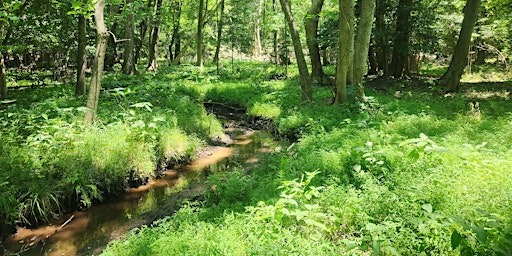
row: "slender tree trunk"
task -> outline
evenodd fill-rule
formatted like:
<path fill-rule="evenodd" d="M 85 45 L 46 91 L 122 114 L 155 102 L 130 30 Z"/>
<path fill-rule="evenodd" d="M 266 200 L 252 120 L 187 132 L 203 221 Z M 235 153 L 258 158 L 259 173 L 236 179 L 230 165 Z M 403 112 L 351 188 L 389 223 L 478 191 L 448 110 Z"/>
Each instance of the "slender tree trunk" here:
<path fill-rule="evenodd" d="M 374 46 L 370 46 L 369 49 L 368 57 L 369 61 L 369 67 L 368 74 L 375 75 L 378 73 L 378 64 L 377 59 L 375 53 L 375 48 Z"/>
<path fill-rule="evenodd" d="M 300 76 L 301 96 L 301 100 L 304 102 L 313 100 L 312 93 L 312 89 L 311 82 L 307 65 L 305 59 L 299 35 L 297 26 L 293 18 L 290 1 L 288 0 L 280 0 L 281 6 L 283 11 L 290 30 L 293 44 Z"/>
<path fill-rule="evenodd" d="M 312 0 L 311 6 L 308 10 L 304 21 L 305 25 L 306 38 L 311 62 L 312 70 L 311 76 L 313 83 L 318 84 L 323 84 L 325 75 L 324 74 L 321 59 L 320 51 L 318 41 L 318 33 L 319 15 L 321 11 L 323 6 L 324 0 Z"/>
<path fill-rule="evenodd" d="M 472 34 L 478 15 L 481 3 L 481 0 L 467 0 L 466 5 L 464 8 L 464 16 L 458 40 L 449 66 L 447 70 L 441 78 L 438 85 L 442 87 L 448 92 L 457 92 L 460 88 L 460 80 L 467 63 Z"/>
<path fill-rule="evenodd" d="M 147 22 L 144 18 L 144 20 L 142 20 L 139 27 L 140 27 L 140 36 L 135 49 L 134 63 L 136 66 L 140 58 L 140 52 L 144 44 L 145 38 L 147 31 Z"/>
<path fill-rule="evenodd" d="M 358 0 L 361 7 L 360 16 L 359 22 L 357 26 L 357 33 L 355 37 L 354 54 L 354 60 L 353 65 L 354 71 L 353 76 L 354 74 L 353 82 L 358 88 L 357 96 L 360 100 L 364 99 L 364 88 L 362 83 L 363 77 L 367 70 L 367 61 L 370 43 L 372 28 L 373 23 L 376 4 L 376 0 Z"/>
<path fill-rule="evenodd" d="M 86 39 L 86 19 L 83 15 L 79 15 L 78 20 L 78 34 L 77 65 L 77 81 L 75 93 L 75 96 L 82 96 L 86 95 L 86 85 L 85 72 L 87 65 L 86 54 L 85 54 L 87 42 Z M 85 5 L 87 0 L 84 0 Z"/>
<path fill-rule="evenodd" d="M 205 10 L 204 12 L 205 6 L 205 0 L 199 0 L 198 20 L 197 29 L 197 37 L 196 35 L 197 41 L 196 46 L 197 62 L 197 66 L 202 67 L 203 67 L 203 24 L 204 16 Z"/>
<path fill-rule="evenodd" d="M 94 123 L 96 117 L 98 105 L 100 89 L 101 89 L 101 83 L 104 65 L 106 49 L 109 37 L 109 32 L 108 32 L 104 22 L 104 0 L 98 0 L 94 7 L 94 16 L 96 25 L 97 35 L 97 44 L 92 73 L 91 83 L 90 87 L 86 107 L 90 110 L 85 113 L 84 121 L 85 125 Z"/>
<path fill-rule="evenodd" d="M 136 71 L 135 61 L 134 57 L 135 53 L 135 42 L 134 27 L 133 0 L 127 0 L 126 2 L 130 11 L 126 19 L 125 36 L 126 40 L 124 44 L 124 56 L 123 69 L 123 73 L 129 75 L 133 75 Z"/>
<path fill-rule="evenodd" d="M 160 8 L 162 4 L 162 0 L 156 0 L 155 2 L 153 15 L 153 26 L 151 31 L 149 44 L 148 61 L 148 70 L 157 70 L 158 66 L 158 44 L 160 29 L 159 21 L 158 20 L 159 12 L 159 8 Z"/>
<path fill-rule="evenodd" d="M 389 77 L 389 56 L 388 31 L 386 25 L 385 17 L 387 5 L 387 0 L 377 0 L 376 13 L 375 29 L 376 57 L 379 69 L 383 71 L 383 77 Z"/>
<path fill-rule="evenodd" d="M 5 21 L 2 19 L 0 19 L 0 39 L 2 39 L 0 42 L 0 99 L 4 99 L 7 98 L 7 94 L 8 92 L 7 87 L 6 74 L 4 58 L 2 51 L 3 42 L 4 30 Z M 4 8 L 4 1 L 0 0 L 0 10 Z"/>
<path fill-rule="evenodd" d="M 169 46 L 169 57 L 171 61 L 174 60 L 175 56 L 177 55 L 176 50 L 179 40 L 180 29 L 181 21 L 180 23 L 182 8 L 182 2 L 178 0 L 174 9 L 173 18 L 173 31 L 170 45 Z M 175 50 L 173 54 L 173 45 Z"/>
<path fill-rule="evenodd" d="M 172 63 L 172 65 L 176 65 L 180 63 L 182 57 L 185 52 L 192 44 L 197 37 L 199 33 L 195 33 L 184 45 L 183 50 L 181 50 L 176 54 L 175 58 Z M 208 15 L 208 14 L 205 9 L 205 14 L 203 18 L 202 26 L 201 31 L 208 22 L 213 15 Z M 214 13 L 218 10 L 219 4 L 219 2 L 218 1 L 212 10 L 212 13 Z M 201 50 L 202 52 L 202 47 Z"/>
<path fill-rule="evenodd" d="M 220 0 L 220 9 L 218 17 L 217 26 L 217 37 L 216 48 L 214 58 L 214 62 L 216 63 L 217 69 L 217 74 L 219 74 L 219 64 L 220 56 L 219 58 L 222 39 L 222 33 L 223 27 L 224 21 L 223 23 L 224 16 L 225 2 L 224 0 Z"/>
<path fill-rule="evenodd" d="M 411 12 L 413 5 L 413 0 L 399 0 L 399 3 L 397 12 L 396 35 L 394 39 L 394 45 L 391 66 L 393 70 L 392 75 L 398 79 L 402 78 L 409 53 L 409 42 L 411 30 Z"/>
<path fill-rule="evenodd" d="M 334 104 L 338 105 L 348 100 L 347 89 L 347 78 L 351 60 L 353 59 L 354 33 L 354 24 L 355 20 L 354 9 L 354 2 L 351 0 L 339 0 L 339 27 L 340 31 L 339 44 L 338 57 L 336 69 L 336 86 Z"/>
<path fill-rule="evenodd" d="M 118 42 L 117 42 L 115 37 L 119 35 L 118 31 L 119 25 L 119 21 L 117 17 L 121 15 L 123 11 L 123 7 L 121 3 L 119 3 L 115 6 L 116 10 L 115 14 L 116 14 L 113 24 L 110 28 L 110 32 L 115 36 L 109 38 L 107 45 L 107 47 L 108 51 L 106 52 L 105 59 L 105 64 L 104 69 L 107 70 L 112 71 L 115 64 L 120 63 L 120 58 L 117 50 Z"/>
<path fill-rule="evenodd" d="M 260 34 L 261 30 L 261 26 L 260 24 L 261 20 L 262 4 L 263 4 L 262 0 L 258 0 L 257 8 L 257 12 L 255 14 L 253 28 L 253 37 L 252 56 L 258 61 L 261 57 L 262 49 L 261 42 L 261 38 Z"/>
<path fill-rule="evenodd" d="M 1 51 L 0 54 L 0 99 L 4 99 L 7 98 L 8 91 L 7 87 L 6 74 L 4 58 L 4 57 Z"/>
<path fill-rule="evenodd" d="M 279 56 L 278 49 L 278 31 L 274 29 L 273 34 L 273 48 L 274 60 L 277 68 L 277 66 L 279 61 L 277 60 L 279 59 L 278 54 Z M 277 0 L 273 0 L 272 5 L 272 9 L 275 14 L 277 12 L 276 1 Z"/>

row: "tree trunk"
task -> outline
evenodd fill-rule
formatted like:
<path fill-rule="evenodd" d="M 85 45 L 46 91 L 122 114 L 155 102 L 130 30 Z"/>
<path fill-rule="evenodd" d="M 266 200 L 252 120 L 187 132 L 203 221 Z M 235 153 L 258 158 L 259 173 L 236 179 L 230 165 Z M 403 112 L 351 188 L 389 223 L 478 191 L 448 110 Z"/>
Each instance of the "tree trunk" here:
<path fill-rule="evenodd" d="M 357 33 L 355 37 L 354 54 L 354 60 L 353 65 L 354 71 L 353 76 L 354 74 L 353 82 L 358 88 L 357 96 L 360 100 L 364 99 L 364 88 L 362 83 L 363 77 L 367 70 L 367 61 L 368 55 L 375 9 L 376 5 L 376 0 L 358 0 L 361 7 L 360 17 L 359 22 L 357 26 Z"/>
<path fill-rule="evenodd" d="M 354 24 L 355 20 L 354 9 L 354 2 L 351 0 L 339 0 L 339 27 L 340 31 L 338 57 L 336 69 L 336 86 L 334 104 L 338 105 L 348 100 L 347 89 L 347 79 L 350 63 L 353 58 L 354 34 Z"/>
<path fill-rule="evenodd" d="M 86 55 L 86 47 L 87 43 L 86 34 L 86 19 L 83 15 L 79 15 L 78 20 L 78 35 L 77 42 L 78 40 L 77 59 L 77 82 L 75 92 L 75 96 L 82 96 L 86 95 L 86 84 L 85 71 L 87 66 Z M 83 4 L 87 4 L 87 0 L 83 0 Z"/>
<path fill-rule="evenodd" d="M 374 46 L 370 46 L 369 49 L 368 57 L 369 61 L 369 67 L 368 74 L 375 75 L 378 73 L 378 64 L 377 59 L 375 53 L 375 48 Z"/>
<path fill-rule="evenodd" d="M 144 44 L 145 37 L 147 30 L 147 22 L 146 20 L 142 20 L 139 27 L 140 27 L 140 37 L 137 44 L 135 51 L 134 62 L 135 66 L 137 64 L 140 58 L 140 52 Z"/>
<path fill-rule="evenodd" d="M 258 0 L 257 7 L 257 11 L 255 14 L 253 28 L 253 37 L 252 56 L 258 61 L 261 57 L 262 50 L 261 41 L 261 35 L 260 37 L 261 27 L 260 23 L 261 19 L 260 18 L 262 10 L 262 4 L 263 4 L 262 0 Z"/>
<path fill-rule="evenodd" d="M 398 79 L 402 78 L 409 53 L 409 42 L 411 30 L 411 11 L 413 7 L 413 0 L 400 0 L 399 3 L 397 12 L 396 35 L 394 39 L 394 44 L 391 67 L 392 67 L 392 75 Z"/>
<path fill-rule="evenodd" d="M 466 5 L 464 8 L 464 17 L 458 40 L 449 66 L 447 70 L 441 78 L 438 85 L 442 87 L 448 92 L 455 92 L 459 90 L 461 76 L 467 64 L 468 56 L 472 33 L 477 19 L 481 3 L 481 0 L 467 0 Z"/>
<path fill-rule="evenodd" d="M 135 52 L 135 42 L 134 27 L 133 0 L 127 0 L 126 2 L 130 11 L 126 19 L 125 36 L 126 40 L 124 44 L 124 60 L 122 69 L 123 73 L 129 75 L 133 75 L 136 71 L 134 56 Z"/>
<path fill-rule="evenodd" d="M 221 0 L 220 3 L 220 12 L 218 16 L 217 27 L 217 37 L 216 48 L 214 58 L 214 62 L 216 63 L 217 69 L 217 74 L 219 74 L 219 64 L 220 56 L 219 58 L 220 53 L 220 49 L 222 41 L 222 34 L 224 14 L 225 5 L 225 1 Z"/>
<path fill-rule="evenodd" d="M 319 15 L 321 11 L 323 6 L 324 0 L 312 0 L 311 6 L 308 10 L 304 21 L 305 25 L 306 38 L 311 62 L 312 70 L 311 76 L 313 83 L 318 84 L 323 84 L 325 75 L 324 74 L 321 59 L 320 51 L 317 37 L 318 33 Z"/>
<path fill-rule="evenodd" d="M 203 67 L 203 58 L 202 60 L 203 54 L 203 25 L 205 4 L 204 1 L 206 0 L 200 0 L 199 5 L 198 15 L 197 34 L 196 38 L 197 38 L 196 48 L 197 60 L 197 66 L 202 67 Z"/>
<path fill-rule="evenodd" d="M 97 35 L 97 44 L 95 56 L 93 66 L 91 82 L 86 107 L 90 110 L 85 113 L 84 122 L 86 125 L 94 123 L 96 116 L 99 98 L 99 95 L 101 87 L 101 83 L 104 65 L 106 49 L 109 37 L 109 32 L 108 32 L 104 22 L 104 0 L 98 0 L 94 7 L 94 16 L 96 25 Z"/>
<path fill-rule="evenodd" d="M 0 99 L 4 99 L 7 98 L 8 91 L 7 87 L 6 74 L 4 58 L 4 57 L 1 51 L 0 54 Z"/>
<path fill-rule="evenodd" d="M 379 69 L 383 71 L 383 76 L 388 78 L 389 74 L 389 47 L 387 34 L 389 33 L 386 27 L 385 17 L 387 6 L 386 0 L 377 0 L 375 28 L 376 58 L 378 65 Z"/>
<path fill-rule="evenodd" d="M 120 63 L 120 57 L 117 50 L 118 43 L 115 37 L 118 36 L 118 32 L 119 22 L 117 17 L 121 15 L 123 11 L 123 7 L 121 3 L 118 3 L 115 7 L 116 9 L 114 21 L 111 28 L 109 33 L 111 33 L 115 36 L 109 38 L 107 45 L 107 47 L 108 51 L 106 52 L 105 59 L 104 69 L 106 70 L 113 71 L 113 66 L 118 63 Z"/>
<path fill-rule="evenodd" d="M 148 70 L 157 70 L 158 66 L 158 44 L 160 28 L 158 19 L 159 13 L 159 8 L 160 8 L 162 4 L 162 0 L 156 0 L 155 2 L 153 15 L 153 26 L 151 32 L 149 41 L 148 62 Z"/>
<path fill-rule="evenodd" d="M 293 18 L 290 2 L 289 0 L 280 0 L 281 6 L 283 11 L 290 30 L 298 67 L 300 76 L 301 95 L 301 99 L 303 102 L 312 101 L 312 89 L 311 82 L 307 65 L 305 59 L 299 35 L 297 26 Z"/>
<path fill-rule="evenodd" d="M 277 67 L 279 60 L 278 54 L 279 56 L 278 49 L 278 31 L 275 29 L 274 28 L 273 35 L 273 47 L 274 61 Z M 272 5 L 272 10 L 275 14 L 277 12 L 276 1 L 277 0 L 273 0 Z"/>
<path fill-rule="evenodd" d="M 176 65 L 180 63 L 181 59 L 183 56 L 186 50 L 191 46 L 193 42 L 197 37 L 198 34 L 197 33 L 186 41 L 186 42 L 183 48 L 183 51 L 180 50 L 176 55 L 175 59 L 173 60 L 172 65 Z M 213 15 L 208 15 L 208 14 L 205 9 L 205 14 L 203 17 L 203 22 L 199 24 L 202 24 L 202 28 L 201 29 L 208 23 L 210 19 Z M 212 13 L 214 13 L 218 10 L 219 4 L 219 2 L 218 1 L 212 10 Z M 202 52 L 202 47 L 201 50 Z"/>
<path fill-rule="evenodd" d="M 4 40 L 0 41 L 0 99 L 4 99 L 7 98 L 7 94 L 8 92 L 7 87 L 6 74 L 4 58 L 2 51 L 3 41 Z M 0 19 L 0 36 L 3 36 L 4 30 L 4 24 L 5 24 L 3 19 Z M 4 8 L 4 4 L 3 0 L 0 0 L 0 10 Z"/>
<path fill-rule="evenodd" d="M 181 1 L 177 1 L 175 8 L 174 6 L 173 19 L 173 26 L 174 24 L 171 42 L 169 46 L 169 58 L 172 62 L 177 55 L 179 51 L 178 46 L 179 46 L 180 36 L 181 17 L 182 9 L 182 3 Z M 173 45 L 174 47 L 174 53 L 173 50 Z"/>

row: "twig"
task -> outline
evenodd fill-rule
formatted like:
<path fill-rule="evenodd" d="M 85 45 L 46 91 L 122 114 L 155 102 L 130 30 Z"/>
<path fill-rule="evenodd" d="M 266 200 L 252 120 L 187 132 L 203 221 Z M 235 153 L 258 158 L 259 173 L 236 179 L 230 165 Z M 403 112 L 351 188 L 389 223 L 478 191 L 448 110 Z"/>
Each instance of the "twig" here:
<path fill-rule="evenodd" d="M 75 216 L 76 215 L 72 215 L 69 219 L 60 226 L 55 232 L 55 233 L 59 231 L 66 225 L 70 222 L 71 222 L 71 221 Z"/>

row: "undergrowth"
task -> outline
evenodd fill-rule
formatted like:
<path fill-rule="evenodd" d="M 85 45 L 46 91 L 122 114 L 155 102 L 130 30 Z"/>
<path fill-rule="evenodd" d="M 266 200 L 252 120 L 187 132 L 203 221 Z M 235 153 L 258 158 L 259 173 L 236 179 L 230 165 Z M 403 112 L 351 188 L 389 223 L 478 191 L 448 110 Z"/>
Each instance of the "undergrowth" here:
<path fill-rule="evenodd" d="M 191 66 L 163 68 L 159 73 L 130 78 L 113 74 L 106 82 L 106 91 L 100 100 L 100 125 L 89 128 L 80 125 L 81 102 L 67 97 L 70 88 L 47 88 L 53 96 L 40 99 L 28 92 L 21 93 L 17 104 L 1 110 L 2 133 L 0 178 L 2 217 L 15 224 L 23 216 L 27 219 L 40 219 L 60 210 L 62 202 L 92 202 L 121 187 L 130 175 L 149 177 L 161 160 L 191 157 L 201 141 L 220 132 L 221 124 L 200 105 L 204 102 L 215 102 L 247 108 L 249 114 L 272 118 L 276 134 L 283 142 L 281 149 L 261 159 L 259 166 L 249 171 L 240 167 L 232 172 L 217 172 L 208 178 L 204 201 L 186 202 L 178 212 L 149 226 L 134 230 L 124 239 L 112 242 L 103 255 L 437 255 L 510 255 L 512 251 L 512 129 L 512 105 L 506 93 L 491 94 L 497 90 L 483 89 L 477 85 L 463 84 L 463 92 L 455 95 L 438 95 L 435 86 L 427 81 L 387 81 L 396 84 L 383 91 L 377 84 L 368 83 L 366 102 L 347 102 L 339 106 L 330 106 L 331 88 L 315 87 L 314 103 L 299 104 L 299 88 L 297 79 L 272 80 L 270 65 L 236 63 L 238 69 L 224 69 L 218 77 L 213 66 L 201 71 Z M 56 186 L 48 186 L 47 180 L 55 181 Z M 495 88 L 506 89 L 506 82 Z"/>

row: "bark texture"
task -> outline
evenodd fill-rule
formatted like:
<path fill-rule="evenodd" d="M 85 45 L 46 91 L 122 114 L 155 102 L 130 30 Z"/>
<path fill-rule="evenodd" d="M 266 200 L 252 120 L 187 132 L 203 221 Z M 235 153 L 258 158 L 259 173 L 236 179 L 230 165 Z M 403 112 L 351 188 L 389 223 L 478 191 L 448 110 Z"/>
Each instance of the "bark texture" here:
<path fill-rule="evenodd" d="M 313 83 L 318 84 L 323 84 L 325 76 L 323 70 L 321 59 L 320 51 L 318 41 L 318 33 L 319 15 L 321 11 L 323 6 L 324 0 L 312 0 L 311 5 L 307 12 L 305 20 L 305 28 L 307 44 L 309 51 L 312 69 L 311 76 Z"/>
<path fill-rule="evenodd" d="M 378 69 L 382 71 L 384 77 L 388 77 L 390 72 L 389 71 L 389 46 L 387 34 L 388 34 L 386 26 L 385 17 L 387 6 L 387 0 L 377 0 L 376 12 L 375 29 L 375 36 L 374 34 L 375 42 L 375 53 Z"/>
<path fill-rule="evenodd" d="M 101 83 L 103 72 L 105 58 L 106 48 L 108 41 L 109 37 L 109 33 L 105 25 L 104 18 L 104 0 L 98 0 L 94 8 L 94 16 L 96 25 L 97 35 L 97 44 L 93 66 L 91 82 L 86 107 L 90 110 L 85 113 L 84 121 L 85 125 L 94 123 L 96 117 L 99 98 L 99 94 L 101 89 Z"/>
<path fill-rule="evenodd" d="M 305 59 L 299 35 L 297 26 L 292 14 L 290 0 L 280 0 L 281 6 L 287 22 L 291 33 L 292 41 L 293 46 L 297 61 L 298 69 L 299 69 L 301 92 L 301 99 L 303 102 L 312 101 L 312 89 L 311 82 L 307 65 Z"/>
<path fill-rule="evenodd" d="M 133 11 L 129 11 L 131 12 L 127 15 L 125 31 L 125 36 L 126 40 L 124 44 L 124 60 L 122 70 L 124 74 L 131 75 L 135 74 L 136 70 L 135 63 L 135 46 L 134 23 L 134 16 Z M 133 0 L 127 0 L 127 4 L 131 9 L 133 4 Z"/>
<path fill-rule="evenodd" d="M 219 69 L 220 51 L 222 40 L 222 33 L 224 22 L 223 23 L 224 17 L 225 2 L 226 1 L 222 0 L 220 2 L 220 9 L 218 17 L 217 30 L 217 37 L 216 48 L 214 56 L 214 61 L 216 64 L 217 70 L 217 74 L 219 74 Z"/>
<path fill-rule="evenodd" d="M 150 35 L 149 43 L 148 62 L 148 70 L 156 70 L 158 67 L 158 42 L 159 38 L 160 28 L 158 20 L 159 10 L 162 4 L 162 0 L 156 0 L 155 2 L 154 9 L 153 22 L 153 26 Z"/>
<path fill-rule="evenodd" d="M 411 12 L 413 5 L 413 0 L 400 0 L 399 3 L 397 12 L 396 35 L 394 39 L 394 44 L 391 67 L 392 67 L 392 75 L 396 78 L 402 78 L 409 54 L 409 42 L 411 30 Z"/>
<path fill-rule="evenodd" d="M 202 67 L 203 67 L 203 27 L 205 3 L 204 0 L 200 0 L 199 5 L 198 17 L 197 34 L 196 52 L 197 56 L 197 66 Z"/>
<path fill-rule="evenodd" d="M 357 28 L 357 33 L 355 37 L 354 54 L 354 60 L 353 65 L 354 71 L 353 76 L 354 74 L 353 82 L 358 88 L 357 96 L 360 100 L 364 98 L 364 88 L 362 83 L 363 77 L 367 71 L 367 59 L 369 50 L 372 28 L 373 23 L 376 4 L 376 0 L 359 0 L 361 8 L 361 14 Z"/>
<path fill-rule="evenodd" d="M 252 56 L 258 61 L 261 57 L 262 51 L 261 38 L 260 34 L 261 30 L 260 19 L 262 11 L 262 7 L 263 3 L 262 0 L 258 0 L 257 6 L 257 10 L 254 17 L 253 32 L 253 37 Z"/>
<path fill-rule="evenodd" d="M 481 3 L 481 0 L 467 0 L 464 10 L 464 17 L 458 40 L 448 69 L 441 78 L 438 84 L 445 89 L 446 92 L 457 92 L 460 88 L 460 80 L 468 61 L 468 56 L 471 38 L 478 15 Z"/>
<path fill-rule="evenodd" d="M 352 0 L 339 0 L 339 27 L 340 31 L 339 44 L 338 56 L 336 72 L 336 86 L 334 104 L 338 105 L 348 100 L 347 90 L 347 78 L 351 61 L 353 57 L 354 35 L 354 24 L 355 20 L 354 9 L 354 4 Z"/>

